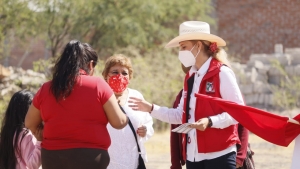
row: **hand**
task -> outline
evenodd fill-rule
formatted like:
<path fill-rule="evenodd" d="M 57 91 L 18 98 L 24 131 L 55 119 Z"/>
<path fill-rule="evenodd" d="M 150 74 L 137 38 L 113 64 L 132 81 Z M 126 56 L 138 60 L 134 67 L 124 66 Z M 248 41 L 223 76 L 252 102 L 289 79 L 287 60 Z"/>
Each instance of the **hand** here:
<path fill-rule="evenodd" d="M 241 168 L 243 166 L 237 163 L 236 164 L 236 168 Z"/>
<path fill-rule="evenodd" d="M 38 141 L 42 141 L 43 139 L 43 128 L 44 128 L 43 124 L 40 124 L 34 134 L 34 135 Z"/>
<path fill-rule="evenodd" d="M 137 134 L 141 137 L 145 137 L 147 132 L 147 127 L 143 125 L 137 129 Z"/>
<path fill-rule="evenodd" d="M 207 118 L 202 118 L 200 119 L 196 122 L 190 125 L 191 128 L 193 128 L 197 129 L 201 131 L 205 131 L 208 125 L 209 121 L 209 119 Z"/>
<path fill-rule="evenodd" d="M 140 98 L 130 97 L 130 100 L 127 102 L 132 104 L 129 104 L 129 106 L 130 107 L 134 110 L 146 112 L 151 112 L 152 106 L 152 104 L 151 104 L 145 100 L 139 99 Z"/>

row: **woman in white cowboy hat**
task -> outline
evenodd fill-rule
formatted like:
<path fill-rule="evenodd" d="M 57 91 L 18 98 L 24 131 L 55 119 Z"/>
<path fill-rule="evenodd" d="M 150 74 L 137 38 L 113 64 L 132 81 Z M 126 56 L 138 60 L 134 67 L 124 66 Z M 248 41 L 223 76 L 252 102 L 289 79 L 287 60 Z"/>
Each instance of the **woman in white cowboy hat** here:
<path fill-rule="evenodd" d="M 135 110 L 150 112 L 152 117 L 172 124 L 191 123 L 190 127 L 195 128 L 185 135 L 183 135 L 183 156 L 186 161 L 187 169 L 234 169 L 240 167 L 236 162 L 236 157 L 237 147 L 240 143 L 237 132 L 237 122 L 229 114 L 209 105 L 208 103 L 198 101 L 195 96 L 195 93 L 198 93 L 221 98 L 241 104 L 244 104 L 242 96 L 233 72 L 229 67 L 229 63 L 226 57 L 226 52 L 219 47 L 226 45 L 225 41 L 221 38 L 210 33 L 209 23 L 197 21 L 188 21 L 181 24 L 179 33 L 180 35 L 171 40 L 166 46 L 167 48 L 174 47 L 180 47 L 179 59 L 185 67 L 192 66 L 185 78 L 183 91 L 183 95 L 177 108 L 168 108 L 158 106 L 137 98 L 131 98 L 131 107 Z"/>

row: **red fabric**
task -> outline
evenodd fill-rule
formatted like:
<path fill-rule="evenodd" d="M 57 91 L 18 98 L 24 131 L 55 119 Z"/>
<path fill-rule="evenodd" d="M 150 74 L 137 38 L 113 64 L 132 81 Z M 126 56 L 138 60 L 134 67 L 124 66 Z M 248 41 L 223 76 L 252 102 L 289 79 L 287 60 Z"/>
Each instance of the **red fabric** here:
<path fill-rule="evenodd" d="M 216 42 L 212 42 L 209 47 L 210 51 L 213 53 L 215 53 L 217 50 L 217 46 Z"/>
<path fill-rule="evenodd" d="M 182 153 L 182 146 L 181 142 L 182 134 L 180 133 L 173 132 L 171 131 L 170 138 L 170 142 L 171 160 L 171 165 L 170 169 L 182 169 L 182 166 L 185 165 L 185 161 L 183 160 Z M 173 108 L 177 108 L 181 98 L 182 94 L 182 89 L 178 94 L 175 101 L 174 100 Z M 180 125 L 172 124 L 171 125 L 171 130 L 177 128 Z"/>
<path fill-rule="evenodd" d="M 104 111 L 103 106 L 113 94 L 112 90 L 104 80 L 92 76 L 80 75 L 71 94 L 64 100 L 57 102 L 50 91 L 50 87 L 51 81 L 44 84 L 38 91 L 33 100 L 33 105 L 40 110 L 42 118 L 44 122 L 44 129 L 42 147 L 48 150 L 57 150 L 73 148 L 95 148 L 107 150 L 110 144 L 110 138 L 106 127 L 108 120 Z"/>
<path fill-rule="evenodd" d="M 223 129 L 212 128 L 208 128 L 204 131 L 196 130 L 197 137 L 198 153 L 206 153 L 220 151 L 225 149 L 231 146 L 236 144 L 240 144 L 237 131 L 237 125 L 232 125 L 228 127 Z M 203 78 L 200 85 L 199 92 L 206 95 L 217 97 L 221 97 L 220 90 L 220 81 L 219 74 L 222 63 L 215 59 L 212 59 L 209 67 L 207 72 Z M 195 113 L 195 119 L 196 121 L 203 118 L 220 114 L 225 111 L 223 111 L 217 107 L 211 107 L 208 102 L 200 101 L 197 98 L 196 102 Z M 186 79 L 184 86 L 184 91 L 188 91 L 187 87 L 188 87 Z M 183 123 L 185 123 L 185 117 L 187 116 L 183 112 Z M 185 101 L 184 105 L 186 106 L 187 98 L 185 94 Z M 188 79 L 188 77 L 185 78 Z"/>
<path fill-rule="evenodd" d="M 117 75 L 112 76 L 108 78 L 108 83 L 109 85 L 115 93 L 120 93 L 124 91 L 127 87 L 129 83 L 129 79 L 121 74 L 117 74 Z"/>
<path fill-rule="evenodd" d="M 189 78 L 195 75 L 193 73 L 190 77 L 189 74 L 188 72 L 185 77 L 184 84 L 184 88 L 182 92 L 184 98 L 183 109 L 182 119 L 182 123 L 186 123 L 187 122 L 186 115 L 187 117 L 186 111 L 187 97 L 188 86 L 187 82 Z M 184 160 L 185 162 L 186 160 L 186 144 L 187 146 L 186 137 L 188 135 L 184 134 L 181 134 L 182 140 L 182 156 Z"/>
<path fill-rule="evenodd" d="M 243 166 L 245 160 L 247 155 L 248 146 L 250 146 L 248 142 L 249 134 L 249 133 L 248 129 L 247 129 L 239 123 L 238 126 L 238 134 L 240 142 L 241 143 L 237 145 L 237 149 L 236 162 L 238 164 L 241 166 Z M 245 100 L 244 101 L 245 103 Z"/>
<path fill-rule="evenodd" d="M 200 94 L 195 94 L 199 101 L 200 102 L 208 102 L 212 108 L 217 107 L 225 112 L 227 112 L 242 125 L 250 131 L 260 137 L 274 144 L 282 146 L 287 146 L 299 135 L 300 131 L 300 125 L 294 124 L 288 122 L 288 117 L 284 117 L 265 111 L 255 108 L 248 106 L 240 105 L 233 102 L 227 101 L 219 98 L 213 97 L 208 96 Z M 300 114 L 293 119 L 300 121 Z"/>

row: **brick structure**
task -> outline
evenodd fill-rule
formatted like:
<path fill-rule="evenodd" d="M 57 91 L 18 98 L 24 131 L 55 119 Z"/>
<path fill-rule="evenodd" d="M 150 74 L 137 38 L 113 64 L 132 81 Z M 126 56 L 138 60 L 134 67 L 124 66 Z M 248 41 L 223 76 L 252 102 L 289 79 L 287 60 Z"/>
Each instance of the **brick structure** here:
<path fill-rule="evenodd" d="M 300 0 L 214 0 L 213 2 L 216 9 L 215 14 L 218 19 L 217 23 L 218 27 L 218 35 L 222 37 L 227 42 L 229 53 L 234 56 L 241 57 L 244 64 L 249 58 L 250 54 L 255 53 L 273 53 L 274 49 L 274 44 L 280 43 L 287 48 L 300 47 Z"/>
<path fill-rule="evenodd" d="M 37 39 L 31 39 L 27 40 L 23 40 L 28 43 L 27 47 L 28 47 L 28 51 L 26 53 L 26 48 L 23 46 L 27 46 L 25 45 L 20 45 L 18 41 L 14 41 L 12 44 L 12 48 L 8 58 L 2 58 L 0 62 L 5 66 L 8 66 L 21 67 L 24 69 L 32 69 L 33 67 L 33 62 L 38 60 L 41 59 L 45 59 L 50 57 L 50 51 L 45 48 L 46 44 L 47 43 L 43 40 Z"/>

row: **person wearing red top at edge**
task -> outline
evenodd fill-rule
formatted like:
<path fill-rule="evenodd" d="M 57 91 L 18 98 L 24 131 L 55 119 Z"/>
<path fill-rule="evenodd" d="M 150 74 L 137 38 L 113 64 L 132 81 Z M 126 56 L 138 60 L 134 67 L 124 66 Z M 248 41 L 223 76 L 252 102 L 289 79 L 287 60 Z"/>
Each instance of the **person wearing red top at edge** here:
<path fill-rule="evenodd" d="M 171 40 L 165 47 L 180 47 L 179 55 L 179 59 L 185 67 L 192 66 L 190 70 L 186 75 L 184 82 L 183 93 L 177 108 L 172 108 L 162 107 L 150 103 L 144 100 L 132 97 L 130 101 L 132 109 L 151 113 L 151 116 L 158 119 L 172 124 L 191 123 L 190 127 L 195 128 L 187 134 L 182 134 L 182 154 L 183 158 L 186 162 L 186 169 L 234 169 L 240 167 L 236 162 L 237 145 L 241 143 L 238 137 L 237 126 L 238 122 L 227 113 L 215 107 L 210 106 L 198 101 L 195 96 L 196 93 L 204 94 L 213 97 L 217 97 L 244 105 L 242 95 L 237 83 L 234 72 L 230 68 L 226 53 L 221 47 L 226 45 L 226 42 L 221 38 L 210 33 L 210 28 L 208 23 L 199 21 L 187 21 L 180 24 L 180 35 Z"/>
<path fill-rule="evenodd" d="M 109 122 L 115 129 L 121 129 L 127 125 L 128 119 L 126 115 L 120 109 L 114 93 L 104 80 L 98 77 L 93 77 L 94 68 L 98 60 L 98 56 L 94 49 L 86 43 L 82 43 L 76 40 L 72 40 L 66 46 L 62 54 L 58 59 L 54 67 L 52 80 L 44 83 L 35 96 L 26 116 L 25 122 L 25 126 L 30 129 L 32 133 L 35 133 L 38 127 L 43 121 L 44 125 L 43 140 L 41 146 L 41 154 L 43 169 L 97 169 L 104 169 L 108 166 L 110 158 L 107 151 L 111 141 L 106 126 Z"/>
<path fill-rule="evenodd" d="M 182 143 L 181 145 L 182 134 L 180 133 L 173 132 L 171 131 L 170 136 L 170 148 L 171 160 L 171 164 L 170 169 L 182 169 L 182 165 L 183 167 L 185 164 L 185 162 L 182 156 Z M 180 100 L 182 96 L 182 91 L 184 90 L 180 90 L 180 91 L 177 95 L 175 100 L 173 104 L 173 108 L 175 108 L 179 106 Z M 182 64 L 181 65 L 182 71 L 186 74 L 188 73 L 191 67 L 192 66 L 186 67 Z M 180 126 L 180 124 L 171 124 L 170 131 Z"/>
<path fill-rule="evenodd" d="M 171 164 L 170 169 L 181 169 L 183 168 L 181 167 L 185 165 L 185 162 L 182 155 L 182 143 L 181 145 L 182 134 L 180 133 L 172 132 L 171 130 L 170 137 L 170 146 L 171 160 Z M 249 133 L 247 129 L 242 126 L 243 125 L 238 124 L 238 132 L 239 138 L 241 142 L 237 151 L 237 155 L 236 160 L 237 166 L 241 169 L 244 163 L 245 157 L 246 159 L 248 144 L 248 139 Z M 173 104 L 173 108 L 179 107 L 178 106 L 180 102 L 180 98 L 182 97 L 182 90 L 181 90 L 176 97 L 176 98 Z M 186 67 L 181 64 L 181 67 L 184 73 L 188 73 L 191 67 Z M 180 126 L 179 124 L 171 124 L 171 128 L 170 129 L 172 130 Z"/>

